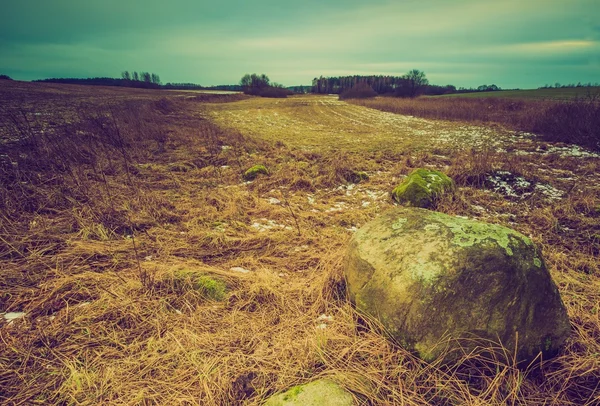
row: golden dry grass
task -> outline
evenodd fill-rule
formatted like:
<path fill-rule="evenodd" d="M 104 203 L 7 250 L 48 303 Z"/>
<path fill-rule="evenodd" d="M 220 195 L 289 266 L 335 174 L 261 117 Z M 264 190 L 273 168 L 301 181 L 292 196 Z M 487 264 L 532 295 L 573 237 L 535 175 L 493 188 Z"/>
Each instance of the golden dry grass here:
<path fill-rule="evenodd" d="M 26 317 L 0 325 L 0 400 L 6 404 L 139 405 L 162 404 L 259 404 L 270 394 L 326 375 L 350 389 L 360 404 L 439 405 L 494 405 L 517 404 L 592 405 L 600 402 L 600 270 L 598 264 L 600 241 L 600 159 L 562 156 L 543 143 L 501 130 L 402 117 L 314 96 L 274 100 L 254 98 L 220 103 L 146 91 L 107 93 L 101 98 L 89 90 L 35 85 L 18 91 L 20 99 L 4 103 L 4 113 L 23 110 L 33 130 L 56 123 L 54 137 L 38 137 L 38 147 L 8 141 L 1 144 L 2 163 L 2 213 L 0 217 L 0 312 L 26 312 Z M 574 331 L 560 357 L 519 370 L 508 353 L 493 360 L 482 354 L 467 354 L 454 366 L 424 363 L 387 339 L 380 324 L 357 313 L 346 299 L 342 269 L 343 252 L 353 230 L 393 205 L 388 193 L 411 169 L 425 166 L 448 171 L 460 185 L 456 193 L 439 201 L 438 210 L 514 227 L 540 244 L 570 314 Z M 558 201 L 536 194 L 519 201 L 485 189 L 484 174 L 496 170 L 509 170 L 566 192 Z M 242 172 L 255 164 L 264 164 L 271 174 L 243 183 Z M 228 286 L 224 298 L 210 294 L 208 278 Z M 371 178 L 355 185 L 347 182 L 355 171 L 366 171 Z M 99 110 L 113 120 L 91 128 Z M 71 150 L 65 157 L 52 144 L 57 138 Z M 83 133 L 73 139 L 66 130 L 76 123 Z M 81 96 L 78 115 L 70 105 Z M 105 109 L 107 102 L 118 103 L 112 112 Z M 37 136 L 24 126 L 20 134 Z M 47 103 L 59 95 L 63 103 Z M 113 138 L 117 128 L 123 138 Z M 334 318 L 324 323 L 323 314 Z"/>

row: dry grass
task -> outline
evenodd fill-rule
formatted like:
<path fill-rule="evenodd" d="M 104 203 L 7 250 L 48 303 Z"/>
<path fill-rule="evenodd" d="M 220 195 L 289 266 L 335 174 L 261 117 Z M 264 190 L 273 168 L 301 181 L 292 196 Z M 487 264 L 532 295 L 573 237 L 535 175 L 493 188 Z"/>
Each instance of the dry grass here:
<path fill-rule="evenodd" d="M 267 108 L 293 118 L 297 125 L 318 126 L 311 97 L 290 99 L 280 106 L 275 100 L 253 99 L 215 104 L 152 92 L 123 94 L 110 109 L 105 98 L 33 87 L 18 100 L 3 105 L 0 240 L 0 312 L 26 312 L 25 318 L 0 324 L 0 402 L 7 404 L 144 404 L 259 404 L 270 394 L 326 375 L 351 390 L 360 404 L 451 405 L 521 404 L 592 405 L 600 402 L 599 237 L 599 160 L 543 155 L 517 155 L 492 149 L 472 151 L 434 144 L 401 151 L 379 135 L 336 148 L 308 133 L 312 148 L 305 148 L 289 129 L 278 129 L 285 142 L 275 142 L 276 131 L 268 128 L 261 134 L 217 126 L 204 117 L 240 117 L 227 114 L 242 105 L 242 114 L 256 117 Z M 439 210 L 507 225 L 532 236 L 540 244 L 567 306 L 574 330 L 567 347 L 555 360 L 541 360 L 525 370 L 516 367 L 510 355 L 465 354 L 457 365 L 426 364 L 387 339 L 381 325 L 357 313 L 346 299 L 341 263 L 352 230 L 393 205 L 387 193 L 412 169 L 424 165 L 448 171 L 460 185 L 456 193 L 439 201 Z M 550 200 L 535 194 L 523 200 L 511 200 L 485 188 L 485 174 L 505 169 L 569 192 L 562 200 Z M 241 174 L 254 164 L 265 164 L 270 174 L 247 184 Z M 334 111 L 372 126 L 354 105 L 347 112 L 337 103 Z M 349 183 L 357 171 L 366 171 L 371 177 L 357 184 Z M 5 142 L 8 127 L 19 139 Z M 63 104 L 46 102 L 59 95 Z M 79 96 L 84 105 L 71 106 Z M 321 314 L 334 317 L 324 324 Z M 252 112 L 252 102 L 263 109 Z"/>
<path fill-rule="evenodd" d="M 587 98 L 582 98 L 565 101 L 555 100 L 547 100 L 499 98 L 454 97 L 409 99 L 403 98 L 381 97 L 374 99 L 352 101 L 355 104 L 394 113 L 435 119 L 464 121 L 482 123 L 496 123 L 513 130 L 537 133 L 542 135 L 546 140 L 551 141 L 572 143 L 600 151 L 600 107 L 598 95 L 591 95 Z"/>

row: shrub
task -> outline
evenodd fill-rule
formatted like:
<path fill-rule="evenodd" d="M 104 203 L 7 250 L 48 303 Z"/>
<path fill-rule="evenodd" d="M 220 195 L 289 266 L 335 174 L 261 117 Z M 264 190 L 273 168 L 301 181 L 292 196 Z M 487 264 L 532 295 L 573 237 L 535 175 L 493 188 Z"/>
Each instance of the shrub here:
<path fill-rule="evenodd" d="M 283 87 L 277 87 L 271 86 L 258 90 L 255 94 L 262 97 L 275 98 L 285 98 L 289 95 L 293 95 L 293 92 Z"/>
<path fill-rule="evenodd" d="M 7 75 L 1 74 L 0 75 L 0 80 L 13 80 L 12 78 Z"/>
<path fill-rule="evenodd" d="M 375 91 L 371 86 L 364 82 L 359 82 L 350 89 L 343 92 L 339 95 L 339 100 L 352 99 L 357 99 L 372 98 L 378 95 Z"/>

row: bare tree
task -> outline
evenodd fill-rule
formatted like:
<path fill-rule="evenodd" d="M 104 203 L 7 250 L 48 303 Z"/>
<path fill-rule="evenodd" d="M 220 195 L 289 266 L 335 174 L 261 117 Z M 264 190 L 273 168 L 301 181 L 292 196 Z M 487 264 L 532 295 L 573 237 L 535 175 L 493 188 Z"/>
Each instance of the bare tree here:
<path fill-rule="evenodd" d="M 140 76 L 141 81 L 148 83 L 151 83 L 151 78 L 152 80 L 151 74 L 148 72 L 142 72 L 141 71 Z"/>
<path fill-rule="evenodd" d="M 409 72 L 405 76 L 408 82 L 409 92 L 409 97 L 415 97 L 419 95 L 422 91 L 429 83 L 426 77 L 424 72 L 414 69 Z"/>

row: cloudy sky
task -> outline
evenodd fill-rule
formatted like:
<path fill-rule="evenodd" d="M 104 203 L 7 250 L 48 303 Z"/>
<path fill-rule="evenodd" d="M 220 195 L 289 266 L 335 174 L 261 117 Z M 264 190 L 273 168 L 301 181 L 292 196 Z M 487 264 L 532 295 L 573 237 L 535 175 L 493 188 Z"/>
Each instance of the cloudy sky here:
<path fill-rule="evenodd" d="M 265 73 L 274 81 L 287 85 L 310 84 L 314 77 L 359 74 L 401 75 L 412 69 L 422 69 L 432 83 L 470 87 L 494 83 L 504 88 L 531 88 L 554 83 L 600 82 L 600 0 L 244 0 L 2 0 L 0 19 L 0 73 L 22 80 L 55 77 L 119 76 L 122 70 L 150 71 L 159 74 L 163 82 L 190 82 L 208 85 L 237 83 L 245 73 Z"/>

